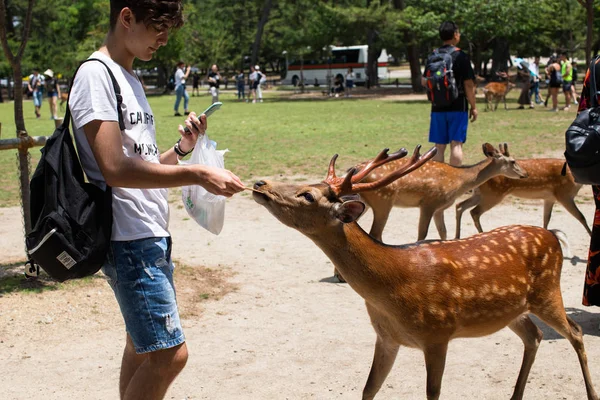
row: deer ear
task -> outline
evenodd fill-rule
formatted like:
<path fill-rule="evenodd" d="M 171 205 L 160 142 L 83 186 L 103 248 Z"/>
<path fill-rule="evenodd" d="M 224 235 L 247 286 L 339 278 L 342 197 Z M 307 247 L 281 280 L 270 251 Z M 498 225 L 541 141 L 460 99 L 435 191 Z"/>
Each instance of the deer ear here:
<path fill-rule="evenodd" d="M 483 152 L 486 157 L 493 157 L 498 153 L 494 147 L 490 143 L 486 143 L 482 145 L 483 149 Z"/>
<path fill-rule="evenodd" d="M 344 223 L 348 223 L 356 221 L 360 217 L 364 211 L 366 206 L 363 202 L 355 200 L 350 200 L 352 201 L 347 201 L 338 205 L 335 210 L 335 217 Z"/>

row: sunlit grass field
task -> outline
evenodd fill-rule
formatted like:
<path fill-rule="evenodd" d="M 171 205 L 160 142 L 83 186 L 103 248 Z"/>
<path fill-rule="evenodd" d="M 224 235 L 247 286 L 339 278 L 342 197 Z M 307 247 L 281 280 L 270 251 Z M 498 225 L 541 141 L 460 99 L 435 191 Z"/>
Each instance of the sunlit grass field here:
<path fill-rule="evenodd" d="M 238 102 L 233 91 L 223 91 L 220 98 L 224 106 L 209 118 L 208 134 L 222 149 L 227 148 L 231 151 L 226 156 L 226 166 L 241 177 L 248 184 L 259 178 L 267 176 L 285 179 L 294 176 L 324 177 L 331 155 L 339 153 L 338 170 L 344 170 L 356 163 L 375 156 L 381 149 L 388 147 L 393 151 L 405 146 L 411 153 L 416 144 L 422 144 L 424 149 L 429 148 L 428 135 L 430 104 L 424 101 L 407 102 L 385 99 L 331 98 L 289 99 L 289 93 L 279 91 L 265 94 L 265 102 L 257 104 Z M 518 92 L 513 91 L 509 100 L 509 111 L 505 111 L 501 104 L 497 112 L 484 112 L 485 106 L 482 99 L 478 99 L 479 120 L 469 126 L 468 139 L 465 145 L 465 163 L 475 163 L 483 158 L 481 146 L 485 141 L 496 145 L 501 142 L 508 142 L 511 153 L 518 158 L 541 156 L 561 156 L 564 146 L 564 132 L 575 116 L 575 108 L 567 112 L 551 113 L 542 106 L 532 110 L 517 110 L 516 100 Z M 159 146 L 163 151 L 173 145 L 179 136 L 177 127 L 184 119 L 173 116 L 174 95 L 149 97 L 156 119 Z M 0 151 L 0 207 L 19 205 L 16 150 Z M 26 128 L 31 136 L 51 135 L 54 127 L 45 98 L 40 119 L 35 119 L 32 101 L 24 101 Z M 13 102 L 0 103 L 1 139 L 15 137 Z M 210 96 L 203 93 L 200 97 L 190 97 L 190 110 L 200 112 L 210 104 Z M 32 171 L 39 158 L 39 147 L 31 149 Z"/>

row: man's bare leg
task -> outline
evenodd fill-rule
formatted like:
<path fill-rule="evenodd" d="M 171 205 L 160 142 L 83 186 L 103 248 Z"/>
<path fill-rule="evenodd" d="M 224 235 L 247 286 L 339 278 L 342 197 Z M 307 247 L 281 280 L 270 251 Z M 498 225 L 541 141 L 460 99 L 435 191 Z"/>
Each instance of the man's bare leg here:
<path fill-rule="evenodd" d="M 437 152 L 435 156 L 432 159 L 433 161 L 444 162 L 444 155 L 447 144 L 435 144 L 436 149 L 437 147 Z"/>
<path fill-rule="evenodd" d="M 171 348 L 148 353 L 145 360 L 139 366 L 131 378 L 124 394 L 123 400 L 162 400 L 171 384 L 177 376 L 183 369 L 187 361 L 188 355 L 186 343 L 182 343 L 181 345 Z"/>
<path fill-rule="evenodd" d="M 132 378 L 142 363 L 148 358 L 148 354 L 136 354 L 134 346 L 131 338 L 128 333 L 126 339 L 126 344 L 123 355 L 120 374 L 119 388 L 120 398 L 123 399 L 128 386 Z"/>
<path fill-rule="evenodd" d="M 451 147 L 449 164 L 453 166 L 461 166 L 462 164 L 463 157 L 462 142 L 456 141 L 451 141 Z"/>

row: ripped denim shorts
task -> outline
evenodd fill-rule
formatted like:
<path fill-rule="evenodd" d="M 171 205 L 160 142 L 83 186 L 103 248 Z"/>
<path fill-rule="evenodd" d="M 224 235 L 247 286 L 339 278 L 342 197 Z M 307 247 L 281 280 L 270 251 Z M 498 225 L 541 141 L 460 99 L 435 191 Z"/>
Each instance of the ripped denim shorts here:
<path fill-rule="evenodd" d="M 126 330 L 135 345 L 135 349 L 138 354 L 150 352 L 177 346 L 185 341 L 177 307 L 175 290 L 173 282 L 173 271 L 174 267 L 171 260 L 171 237 L 151 238 L 130 241 L 112 241 L 105 263 L 102 268 L 115 295 L 125 321 Z"/>

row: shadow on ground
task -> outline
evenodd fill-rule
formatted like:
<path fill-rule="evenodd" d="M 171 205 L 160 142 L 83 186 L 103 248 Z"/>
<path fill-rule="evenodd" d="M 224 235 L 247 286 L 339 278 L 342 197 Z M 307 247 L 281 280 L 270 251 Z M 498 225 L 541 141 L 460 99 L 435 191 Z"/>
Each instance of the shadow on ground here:
<path fill-rule="evenodd" d="M 11 263 L 0 263 L 0 296 L 12 293 L 42 293 L 42 292 L 58 290 L 62 288 L 64 284 L 58 282 L 52 279 L 42 271 L 37 278 L 27 278 L 24 273 L 25 269 L 25 260 Z M 76 282 L 84 283 L 99 279 L 104 279 L 99 275 L 96 275 L 79 279 Z"/>

